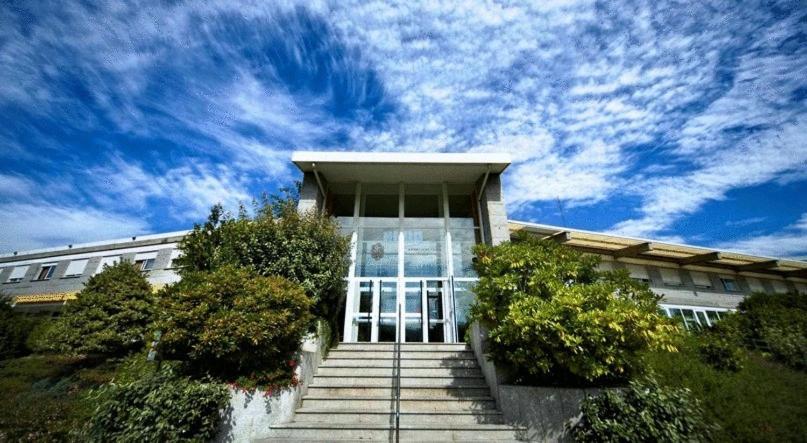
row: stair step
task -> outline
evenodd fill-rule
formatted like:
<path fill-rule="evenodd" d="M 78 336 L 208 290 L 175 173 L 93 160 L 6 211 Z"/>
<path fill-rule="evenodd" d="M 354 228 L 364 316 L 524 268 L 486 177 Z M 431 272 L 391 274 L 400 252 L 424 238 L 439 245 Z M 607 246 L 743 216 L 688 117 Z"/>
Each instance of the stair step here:
<path fill-rule="evenodd" d="M 403 349 L 401 353 L 400 360 L 423 359 L 437 359 L 441 360 L 448 359 L 475 359 L 474 353 L 469 350 L 454 351 L 450 350 L 446 351 L 412 350 Z M 346 350 L 334 349 L 329 352 L 328 358 L 349 359 L 383 359 L 387 358 L 392 359 L 396 358 L 396 353 L 391 350 Z"/>
<path fill-rule="evenodd" d="M 381 358 L 365 359 L 333 357 L 329 356 L 320 366 L 320 368 L 340 367 L 363 368 L 393 368 L 395 365 L 395 358 Z M 401 368 L 474 368 L 478 369 L 478 364 L 475 358 L 470 358 L 466 359 L 401 359 Z"/>
<path fill-rule="evenodd" d="M 466 343 L 401 343 L 401 351 L 471 351 L 471 349 Z M 344 350 L 351 351 L 358 350 L 391 351 L 395 349 L 395 343 L 340 343 L 330 351 L 339 350 Z"/>
<path fill-rule="evenodd" d="M 391 410 L 375 411 L 365 409 L 351 410 L 341 410 L 337 411 L 324 409 L 313 409 L 303 408 L 296 411 L 294 422 L 344 423 L 361 424 L 389 424 L 394 423 L 395 416 Z M 479 411 L 450 411 L 421 413 L 417 412 L 402 413 L 400 417 L 400 424 L 405 425 L 436 424 L 466 425 L 473 424 L 504 424 L 504 418 L 500 412 L 493 410 L 481 410 Z"/>
<path fill-rule="evenodd" d="M 422 367 L 414 368 L 402 367 L 401 377 L 444 377 L 465 378 L 484 377 L 481 371 L 478 367 L 462 368 L 436 367 Z M 338 367 L 321 365 L 318 370 L 316 377 L 373 377 L 394 376 L 394 368 L 392 365 L 388 368 L 380 367 Z"/>
<path fill-rule="evenodd" d="M 490 395 L 476 397 L 452 398 L 401 398 L 400 403 L 402 412 L 464 411 L 487 410 L 495 410 L 495 403 Z M 357 409 L 378 410 L 383 411 L 388 410 L 394 406 L 394 401 L 391 396 L 361 397 L 339 398 L 314 396 L 309 394 L 303 397 L 302 407 L 312 409 L 346 410 Z"/>
<path fill-rule="evenodd" d="M 486 386 L 478 386 L 474 387 L 401 387 L 401 399 L 426 398 L 472 398 L 483 397 L 490 394 L 490 389 Z M 352 398 L 392 396 L 392 387 L 360 387 L 352 386 L 330 387 L 321 387 L 311 385 L 308 390 L 308 394 L 315 397 L 331 397 L 343 399 Z"/>
<path fill-rule="evenodd" d="M 289 424 L 273 426 L 267 438 L 297 439 L 358 440 L 377 440 L 395 438 L 395 428 L 388 425 L 359 425 L 337 424 L 301 423 L 289 423 Z M 404 440 L 433 441 L 472 440 L 480 441 L 501 440 L 516 440 L 521 430 L 507 425 L 491 424 L 476 424 L 472 425 L 400 425 L 400 438 Z"/>
<path fill-rule="evenodd" d="M 403 376 L 399 379 L 401 388 L 418 387 L 468 387 L 487 388 L 484 378 L 480 376 L 474 377 L 455 377 L 449 376 L 437 377 L 433 376 L 429 377 L 417 377 Z M 311 387 L 332 387 L 336 386 L 375 387 L 385 387 L 390 388 L 395 386 L 396 382 L 396 378 L 390 375 L 382 376 L 362 376 L 358 377 L 336 376 L 326 376 L 318 375 L 314 377 Z"/>

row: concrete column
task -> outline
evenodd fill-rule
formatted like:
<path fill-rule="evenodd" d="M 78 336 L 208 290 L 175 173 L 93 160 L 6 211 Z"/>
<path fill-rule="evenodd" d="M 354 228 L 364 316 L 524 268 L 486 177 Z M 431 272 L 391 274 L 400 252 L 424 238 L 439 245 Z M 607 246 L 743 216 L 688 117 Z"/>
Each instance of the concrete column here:
<path fill-rule="evenodd" d="M 510 235 L 507 223 L 507 216 L 505 202 L 503 196 L 500 174 L 490 174 L 485 185 L 485 189 L 481 191 L 480 205 L 482 214 L 482 223 L 487 244 L 495 245 L 510 240 Z M 481 186 L 484 178 L 481 178 L 476 186 Z"/>
<path fill-rule="evenodd" d="M 319 187 L 313 172 L 306 172 L 304 175 L 300 192 L 300 199 L 298 205 L 298 212 L 303 213 L 313 210 L 318 210 L 322 209 L 323 197 L 319 191 Z"/>

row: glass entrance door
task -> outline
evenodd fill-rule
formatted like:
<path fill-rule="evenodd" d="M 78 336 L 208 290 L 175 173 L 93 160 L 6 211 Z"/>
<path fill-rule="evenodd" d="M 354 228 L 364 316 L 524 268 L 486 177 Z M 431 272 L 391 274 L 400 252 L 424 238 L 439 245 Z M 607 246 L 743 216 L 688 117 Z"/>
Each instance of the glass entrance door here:
<path fill-rule="evenodd" d="M 353 299 L 353 314 L 352 340 L 360 342 L 394 342 L 397 336 L 404 342 L 430 342 L 435 343 L 456 341 L 456 334 L 454 330 L 452 290 L 447 279 L 368 279 L 358 281 Z M 397 309 L 401 309 L 402 324 L 398 324 Z"/>

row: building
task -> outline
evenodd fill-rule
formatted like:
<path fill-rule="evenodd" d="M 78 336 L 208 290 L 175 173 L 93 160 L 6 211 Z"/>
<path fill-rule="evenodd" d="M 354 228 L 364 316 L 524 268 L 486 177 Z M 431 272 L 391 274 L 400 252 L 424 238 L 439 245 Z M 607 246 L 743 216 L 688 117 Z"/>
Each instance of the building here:
<path fill-rule="evenodd" d="M 663 295 L 661 306 L 669 316 L 681 317 L 688 328 L 713 324 L 722 313 L 733 309 L 750 292 L 807 292 L 807 262 L 765 257 L 508 220 L 500 177 L 511 163 L 508 154 L 460 154 L 295 152 L 291 159 L 303 174 L 300 210 L 318 210 L 333 215 L 352 242 L 351 265 L 347 279 L 346 310 L 342 341 L 394 341 L 397 335 L 405 342 L 462 342 L 467 326 L 467 311 L 473 300 L 471 288 L 476 280 L 472 265 L 472 245 L 481 242 L 495 244 L 508 240 L 513 233 L 522 231 L 565 244 L 578 250 L 601 255 L 603 269 L 627 269 L 633 278 L 647 282 L 654 291 Z M 0 255 L 0 292 L 13 298 L 17 309 L 36 310 L 56 308 L 69 301 L 89 277 L 108 263 L 125 259 L 136 263 L 156 286 L 178 280 L 171 263 L 178 255 L 176 244 L 187 231 Z M 397 306 L 401 307 L 402 324 L 398 327 Z"/>

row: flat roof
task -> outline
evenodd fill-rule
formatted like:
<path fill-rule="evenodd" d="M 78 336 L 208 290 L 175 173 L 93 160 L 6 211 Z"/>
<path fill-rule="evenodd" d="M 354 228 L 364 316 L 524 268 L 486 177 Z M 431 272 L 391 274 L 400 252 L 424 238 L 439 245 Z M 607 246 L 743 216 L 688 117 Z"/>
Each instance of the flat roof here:
<path fill-rule="evenodd" d="M 409 152 L 339 152 L 297 151 L 292 153 L 292 162 L 303 172 L 317 172 L 330 182 L 337 183 L 349 182 L 386 183 L 473 183 L 486 173 L 502 173 L 511 163 L 510 155 L 505 153 L 431 153 Z"/>
<path fill-rule="evenodd" d="M 525 231 L 566 244 L 575 248 L 595 253 L 609 255 L 619 258 L 635 258 L 671 262 L 681 266 L 692 265 L 726 268 L 739 272 L 750 272 L 779 275 L 784 277 L 807 278 L 807 262 L 793 259 L 781 259 L 738 252 L 658 241 L 541 224 L 509 220 L 508 226 L 511 232 Z"/>

